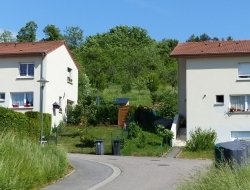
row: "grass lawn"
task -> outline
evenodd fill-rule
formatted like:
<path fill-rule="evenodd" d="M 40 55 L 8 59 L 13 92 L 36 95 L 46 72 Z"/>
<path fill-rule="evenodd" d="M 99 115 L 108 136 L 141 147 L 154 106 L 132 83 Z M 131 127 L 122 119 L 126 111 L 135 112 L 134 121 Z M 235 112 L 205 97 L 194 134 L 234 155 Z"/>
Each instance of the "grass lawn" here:
<path fill-rule="evenodd" d="M 97 139 L 104 139 L 104 144 L 105 154 L 112 154 L 112 144 L 111 146 L 112 139 L 120 139 L 124 138 L 124 146 L 121 150 L 121 155 L 148 156 L 161 156 L 164 151 L 165 153 L 168 149 L 168 147 L 161 147 L 161 141 L 162 139 L 158 136 L 152 133 L 147 132 L 143 132 L 145 139 L 145 147 L 140 148 L 140 142 L 136 139 L 126 139 L 126 132 L 116 126 L 103 126 L 84 128 L 68 126 L 63 129 L 59 138 L 59 142 L 68 152 L 75 153 L 95 154 L 95 147 L 81 147 L 80 137 L 81 133 L 84 133 L 84 130 L 87 130 L 89 134 L 93 135 Z"/>
<path fill-rule="evenodd" d="M 129 98 L 130 105 L 136 105 L 136 106 L 140 105 L 147 106 L 151 106 L 152 104 L 152 103 L 149 90 L 141 90 L 140 94 L 139 95 L 139 91 L 135 89 L 132 89 L 132 91 L 124 94 L 124 93 L 121 92 L 121 86 L 117 85 L 110 85 L 109 88 L 105 89 L 102 93 L 104 100 L 108 101 L 112 101 L 117 98 L 121 97 L 125 98 Z"/>
<path fill-rule="evenodd" d="M 214 149 L 209 150 L 205 151 L 194 152 L 188 151 L 184 149 L 179 155 L 178 158 L 196 159 L 210 159 L 214 160 Z"/>

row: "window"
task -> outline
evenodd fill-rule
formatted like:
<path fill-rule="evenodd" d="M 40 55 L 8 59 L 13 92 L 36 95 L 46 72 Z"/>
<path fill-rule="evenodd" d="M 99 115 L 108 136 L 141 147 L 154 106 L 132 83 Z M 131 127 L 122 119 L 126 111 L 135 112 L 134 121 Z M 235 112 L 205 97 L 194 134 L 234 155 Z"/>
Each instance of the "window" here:
<path fill-rule="evenodd" d="M 25 77 L 33 77 L 34 75 L 34 64 L 27 64 L 21 63 L 20 65 L 19 72 L 20 76 Z"/>
<path fill-rule="evenodd" d="M 231 131 L 231 137 L 234 141 L 236 139 L 245 140 L 250 140 L 250 131 Z"/>
<path fill-rule="evenodd" d="M 220 103 L 218 104 L 224 103 L 224 95 L 216 95 L 216 103 Z"/>
<path fill-rule="evenodd" d="M 73 80 L 72 79 L 72 69 L 68 67 L 67 70 L 68 75 L 67 76 L 67 82 L 71 84 L 72 84 Z"/>
<path fill-rule="evenodd" d="M 250 111 L 250 95 L 234 95 L 230 96 L 230 112 L 241 112 Z"/>
<path fill-rule="evenodd" d="M 5 101 L 5 93 L 0 93 L 0 102 L 1 102 Z"/>
<path fill-rule="evenodd" d="M 250 63 L 239 63 L 238 66 L 238 78 L 242 79 L 246 78 L 249 79 L 250 77 Z"/>
<path fill-rule="evenodd" d="M 33 107 L 33 92 L 26 92 L 24 93 L 11 93 L 12 102 L 12 106 L 15 107 Z"/>

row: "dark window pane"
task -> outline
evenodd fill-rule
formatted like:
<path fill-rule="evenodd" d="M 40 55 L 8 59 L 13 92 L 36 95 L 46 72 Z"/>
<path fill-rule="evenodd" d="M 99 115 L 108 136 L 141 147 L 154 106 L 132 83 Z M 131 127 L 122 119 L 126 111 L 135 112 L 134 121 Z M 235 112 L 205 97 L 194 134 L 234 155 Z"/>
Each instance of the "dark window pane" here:
<path fill-rule="evenodd" d="M 34 76 L 34 64 L 28 64 L 28 76 Z"/>
<path fill-rule="evenodd" d="M 26 76 L 27 74 L 27 64 L 20 64 L 20 76 Z"/>

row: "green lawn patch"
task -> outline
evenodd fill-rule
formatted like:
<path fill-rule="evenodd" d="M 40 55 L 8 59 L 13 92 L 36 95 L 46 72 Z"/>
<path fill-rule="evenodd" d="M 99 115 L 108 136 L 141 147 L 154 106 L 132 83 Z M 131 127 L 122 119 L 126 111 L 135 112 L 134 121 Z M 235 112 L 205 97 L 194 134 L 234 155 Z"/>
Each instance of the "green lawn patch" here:
<path fill-rule="evenodd" d="M 130 105 L 139 106 L 139 105 L 150 106 L 152 105 L 152 101 L 150 95 L 150 91 L 148 90 L 141 90 L 139 94 L 139 91 L 135 89 L 130 90 L 132 91 L 127 93 L 122 93 L 121 90 L 121 86 L 119 85 L 110 85 L 108 89 L 107 87 L 102 93 L 103 96 L 105 101 L 112 101 L 117 98 L 120 97 L 124 97 L 129 98 Z"/>
<path fill-rule="evenodd" d="M 143 148 L 137 146 L 141 143 L 136 139 L 126 139 L 127 132 L 123 131 L 120 127 L 114 126 L 103 126 L 83 128 L 69 126 L 64 128 L 59 138 L 59 142 L 68 152 L 75 153 L 95 154 L 95 147 L 85 147 L 81 146 L 80 138 L 81 134 L 86 132 L 92 135 L 96 139 L 103 139 L 104 141 L 105 154 L 112 154 L 112 139 L 121 139 L 121 143 L 124 147 L 120 150 L 122 155 L 147 156 L 160 156 L 169 149 L 165 146 L 163 147 L 161 146 L 162 138 L 153 133 L 143 131 L 145 138 L 145 147 Z"/>
<path fill-rule="evenodd" d="M 196 159 L 214 159 L 214 149 L 207 150 L 203 151 L 189 151 L 184 149 L 178 156 L 178 158 Z"/>

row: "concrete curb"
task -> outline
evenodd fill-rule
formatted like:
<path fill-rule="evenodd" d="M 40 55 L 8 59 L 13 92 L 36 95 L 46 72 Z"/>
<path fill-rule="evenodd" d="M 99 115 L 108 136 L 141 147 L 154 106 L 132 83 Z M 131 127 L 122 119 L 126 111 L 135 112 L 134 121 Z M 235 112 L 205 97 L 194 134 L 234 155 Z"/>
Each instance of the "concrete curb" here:
<path fill-rule="evenodd" d="M 95 185 L 88 189 L 89 190 L 95 190 L 109 183 L 119 176 L 121 173 L 121 172 L 120 168 L 117 167 L 110 164 L 105 163 L 101 162 L 98 162 L 93 160 L 89 160 L 85 159 L 88 161 L 94 162 L 105 165 L 111 168 L 113 171 L 112 175 L 107 178 L 103 181 Z"/>

